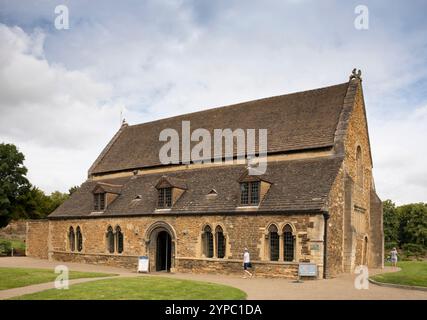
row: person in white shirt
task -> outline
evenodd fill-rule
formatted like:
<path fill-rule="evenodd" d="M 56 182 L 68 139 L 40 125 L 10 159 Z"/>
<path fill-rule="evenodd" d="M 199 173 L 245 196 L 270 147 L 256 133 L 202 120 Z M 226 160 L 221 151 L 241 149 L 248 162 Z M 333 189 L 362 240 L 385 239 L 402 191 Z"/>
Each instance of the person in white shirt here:
<path fill-rule="evenodd" d="M 394 247 L 390 253 L 392 266 L 395 267 L 397 267 L 398 253 L 395 247 Z"/>
<path fill-rule="evenodd" d="M 247 269 L 252 267 L 250 260 L 250 255 L 247 248 L 244 249 L 243 260 L 243 264 L 244 274 L 243 278 L 246 278 L 246 275 L 249 275 L 250 278 L 254 275 Z"/>

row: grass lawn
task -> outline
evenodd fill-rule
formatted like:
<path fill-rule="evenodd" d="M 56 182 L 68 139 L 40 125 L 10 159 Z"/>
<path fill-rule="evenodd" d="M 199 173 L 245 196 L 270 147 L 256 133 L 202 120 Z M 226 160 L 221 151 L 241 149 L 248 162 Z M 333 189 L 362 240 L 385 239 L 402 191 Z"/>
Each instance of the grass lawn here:
<path fill-rule="evenodd" d="M 399 261 L 398 265 L 402 270 L 398 272 L 386 273 L 378 275 L 372 277 L 372 279 L 379 282 L 406 285 L 416 286 L 427 287 L 427 261 Z M 386 265 L 390 265 L 388 262 Z"/>
<path fill-rule="evenodd" d="M 173 299 L 182 300 L 198 300 L 211 299 L 215 300 L 228 299 L 236 300 L 246 298 L 246 293 L 236 288 L 228 286 L 204 282 L 174 279 L 162 277 L 140 276 L 138 277 L 107 279 L 72 285 L 68 290 L 51 289 L 37 293 L 20 296 L 13 299 L 30 300 L 102 300 L 169 300 Z"/>
<path fill-rule="evenodd" d="M 54 270 L 48 269 L 17 268 L 6 268 L 0 267 L 0 290 L 2 290 L 20 287 L 36 284 L 54 281 L 59 274 L 55 274 Z M 113 274 L 98 273 L 92 272 L 84 272 L 70 271 L 69 276 L 70 279 L 85 278 L 99 277 L 112 276 Z"/>

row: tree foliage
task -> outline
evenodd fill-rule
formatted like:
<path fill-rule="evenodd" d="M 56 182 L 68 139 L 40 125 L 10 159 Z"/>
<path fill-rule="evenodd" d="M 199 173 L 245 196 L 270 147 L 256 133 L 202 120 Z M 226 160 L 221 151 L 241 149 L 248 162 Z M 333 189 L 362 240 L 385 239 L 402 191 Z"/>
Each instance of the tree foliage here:
<path fill-rule="evenodd" d="M 418 203 L 408 204 L 396 207 L 394 203 L 390 200 L 383 201 L 383 217 L 385 242 L 388 247 L 396 245 L 408 251 L 420 252 L 427 248 L 427 204 L 423 203 Z"/>
<path fill-rule="evenodd" d="M 30 184 L 26 176 L 27 170 L 23 163 L 25 157 L 14 145 L 1 143 L 0 146 L 0 227 L 7 225 L 12 217 L 11 213 L 21 200 L 30 189 Z"/>
<path fill-rule="evenodd" d="M 26 176 L 27 170 L 23 164 L 25 157 L 14 145 L 1 143 L 0 146 L 0 227 L 7 225 L 10 220 L 15 219 L 37 219 L 44 218 L 52 212 L 69 197 L 69 193 L 63 193 L 56 191 L 50 195 L 46 195 L 43 191 L 36 187 L 31 185 Z"/>

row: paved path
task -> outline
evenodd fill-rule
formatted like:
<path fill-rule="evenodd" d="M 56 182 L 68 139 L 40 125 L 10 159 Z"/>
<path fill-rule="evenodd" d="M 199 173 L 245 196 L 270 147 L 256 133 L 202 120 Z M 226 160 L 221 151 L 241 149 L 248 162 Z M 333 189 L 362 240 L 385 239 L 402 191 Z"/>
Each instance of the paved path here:
<path fill-rule="evenodd" d="M 258 278 L 246 279 L 236 276 L 231 276 L 207 274 L 191 274 L 179 273 L 175 274 L 153 273 L 147 276 L 164 276 L 179 279 L 184 279 L 213 282 L 232 286 L 240 289 L 244 291 L 248 294 L 248 299 L 315 299 L 367 299 L 371 300 L 386 299 L 406 299 L 427 300 L 427 292 L 394 288 L 382 287 L 370 283 L 368 290 L 357 290 L 354 286 L 354 281 L 355 275 L 349 274 L 345 274 L 333 279 L 304 281 L 303 283 L 296 283 L 291 280 L 283 279 L 274 279 Z M 61 264 L 67 265 L 71 270 L 96 272 L 115 273 L 122 277 L 129 276 L 137 276 L 137 273 L 124 269 L 105 266 L 75 263 L 64 263 L 37 259 L 25 257 L 0 258 L 0 267 L 54 268 L 56 265 Z M 51 283 L 0 291 L 0 300 L 4 291 L 20 290 L 18 295 L 27 293 L 44 290 L 53 287 Z M 70 284 L 75 283 L 99 280 L 99 278 L 91 278 L 89 279 L 82 279 L 70 280 Z M 371 275 L 376 273 L 393 271 L 390 267 L 383 270 L 370 270 Z"/>

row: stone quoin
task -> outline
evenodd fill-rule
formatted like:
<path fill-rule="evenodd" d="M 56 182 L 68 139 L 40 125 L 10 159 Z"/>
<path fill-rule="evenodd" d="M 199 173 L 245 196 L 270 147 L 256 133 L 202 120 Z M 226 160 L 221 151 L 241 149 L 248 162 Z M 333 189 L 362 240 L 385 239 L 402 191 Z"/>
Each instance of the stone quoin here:
<path fill-rule="evenodd" d="M 361 73 L 354 71 L 347 82 L 327 87 L 236 104 L 136 125 L 123 124 L 90 168 L 87 179 L 76 192 L 44 221 L 28 221 L 27 226 L 27 255 L 58 261 L 69 261 L 120 266 L 136 270 L 139 256 L 147 256 L 149 260 L 149 272 L 162 271 L 225 274 L 241 273 L 244 248 L 248 248 L 256 276 L 298 278 L 298 263 L 309 262 L 318 267 L 318 278 L 331 277 L 344 272 L 353 272 L 356 266 L 383 267 L 382 203 L 376 193 L 372 171 L 373 167 L 362 84 Z M 247 159 L 242 163 L 238 158 L 237 147 L 233 146 L 233 156 L 226 161 L 184 162 L 163 165 L 158 155 L 164 143 L 158 139 L 163 129 L 181 130 L 182 121 L 190 121 L 192 127 L 204 129 L 214 137 L 214 129 L 266 129 L 268 143 L 266 147 L 267 161 L 266 171 L 258 175 L 250 175 Z M 196 145 L 197 141 L 190 141 L 190 149 Z M 211 144 L 211 155 L 215 154 Z"/>

